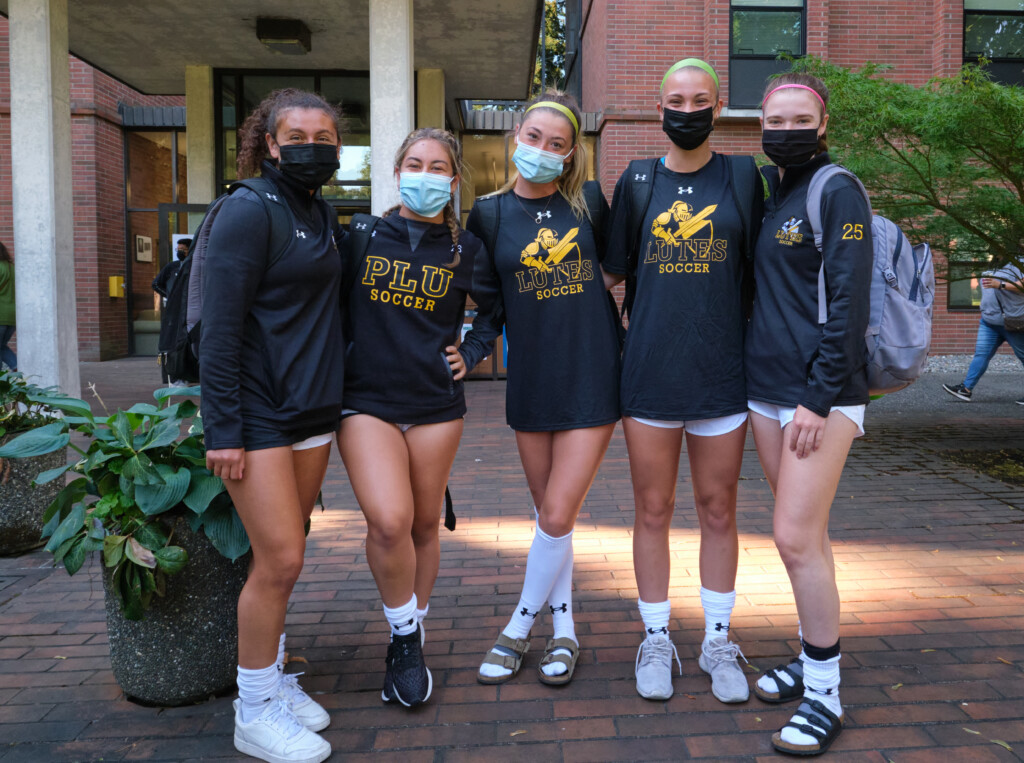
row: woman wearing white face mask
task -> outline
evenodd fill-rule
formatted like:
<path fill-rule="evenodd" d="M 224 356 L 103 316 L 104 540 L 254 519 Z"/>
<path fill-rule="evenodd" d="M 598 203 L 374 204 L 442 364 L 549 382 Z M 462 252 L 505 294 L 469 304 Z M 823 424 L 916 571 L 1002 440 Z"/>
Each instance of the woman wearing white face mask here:
<path fill-rule="evenodd" d="M 462 347 L 475 348 L 478 336 L 487 340 L 506 325 L 508 338 L 507 421 L 514 431 L 537 518 L 535 536 L 529 552 L 521 598 L 511 618 L 478 671 L 478 681 L 491 685 L 507 681 L 519 671 L 536 617 L 546 608 L 551 614 L 554 634 L 539 665 L 539 680 L 548 684 L 566 684 L 572 679 L 579 651 L 572 615 L 573 527 L 618 420 L 618 317 L 608 298 L 599 267 L 604 255 L 603 222 L 608 207 L 596 183 L 585 184 L 586 162 L 584 146 L 578 142 L 580 114 L 571 98 L 550 91 L 528 107 L 516 134 L 515 175 L 499 193 L 477 200 L 466 227 L 483 239 L 488 251 L 479 260 L 478 270 L 486 268 L 500 283 L 501 293 L 492 312 L 482 312 Z"/>
<path fill-rule="evenodd" d="M 429 699 L 433 680 L 422 659 L 423 621 L 440 564 L 438 525 L 446 484 L 461 435 L 466 408 L 461 378 L 487 354 L 466 348 L 460 355 L 454 345 L 462 325 L 467 294 L 486 307 L 493 288 L 474 280 L 474 260 L 482 248 L 477 237 L 460 230 L 453 199 L 461 175 L 461 150 L 456 138 L 446 131 L 427 127 L 409 134 L 396 156 L 395 173 L 403 202 L 377 221 L 365 256 L 355 263 L 347 239 L 341 249 L 353 286 L 345 298 L 347 343 L 342 421 L 338 437 L 339 448 L 357 499 L 367 521 L 367 559 L 382 598 L 385 615 L 391 627 L 382 700 L 412 707 Z"/>

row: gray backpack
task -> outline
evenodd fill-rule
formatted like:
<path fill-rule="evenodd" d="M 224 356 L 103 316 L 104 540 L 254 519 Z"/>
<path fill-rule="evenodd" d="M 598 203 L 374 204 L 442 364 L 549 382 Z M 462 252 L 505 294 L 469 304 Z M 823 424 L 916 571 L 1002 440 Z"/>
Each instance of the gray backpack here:
<path fill-rule="evenodd" d="M 868 380 L 870 395 L 878 395 L 897 391 L 917 380 L 926 363 L 930 344 L 935 282 L 931 251 L 927 242 L 912 246 L 904 233 L 890 220 L 874 214 L 871 227 L 874 257 L 870 294 L 870 318 L 865 337 L 868 357 Z M 828 180 L 837 175 L 845 175 L 853 179 L 870 207 L 870 199 L 865 188 L 854 174 L 841 166 L 829 164 L 819 169 L 812 177 L 807 197 L 807 214 L 819 253 L 822 247 L 821 212 L 822 191 Z M 818 278 L 819 324 L 825 324 L 827 317 L 824 262 Z"/>

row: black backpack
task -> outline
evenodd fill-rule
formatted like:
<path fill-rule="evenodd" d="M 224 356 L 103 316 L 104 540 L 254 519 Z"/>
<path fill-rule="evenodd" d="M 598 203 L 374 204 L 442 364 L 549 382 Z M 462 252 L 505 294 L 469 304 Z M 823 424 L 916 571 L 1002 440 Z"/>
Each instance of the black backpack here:
<path fill-rule="evenodd" d="M 198 357 L 202 310 L 202 280 L 210 233 L 215 220 L 226 199 L 239 188 L 247 188 L 256 193 L 262 201 L 268 216 L 270 235 L 270 265 L 277 261 L 291 243 L 293 224 L 290 210 L 274 184 L 268 179 L 257 177 L 232 183 L 228 191 L 211 202 L 200 225 L 192 239 L 188 255 L 182 262 L 167 297 L 162 321 L 159 348 L 162 354 L 165 373 L 170 379 L 195 383 L 199 381 L 199 362 Z"/>
<path fill-rule="evenodd" d="M 759 172 L 753 157 L 738 155 L 724 155 L 729 165 L 730 183 L 733 200 L 739 212 L 743 231 L 742 250 L 745 264 L 742 288 L 745 313 L 749 313 L 749 309 L 753 296 L 752 264 L 755 241 L 756 224 L 763 218 L 763 203 L 768 194 L 766 182 Z M 633 233 L 632 245 L 628 254 L 625 295 L 623 303 L 624 312 L 630 315 L 635 296 L 640 243 L 643 238 L 643 225 L 652 194 L 655 170 L 662 157 L 648 159 L 632 160 L 628 166 L 626 174 L 629 190 L 630 205 L 629 228 Z"/>

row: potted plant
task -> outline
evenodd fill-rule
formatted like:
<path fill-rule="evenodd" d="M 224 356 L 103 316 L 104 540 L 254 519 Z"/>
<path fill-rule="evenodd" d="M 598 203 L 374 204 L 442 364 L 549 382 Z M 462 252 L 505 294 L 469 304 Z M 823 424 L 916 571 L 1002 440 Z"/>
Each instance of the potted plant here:
<path fill-rule="evenodd" d="M 0 458 L 19 458 L 68 446 L 81 456 L 75 463 L 58 465 L 36 476 L 38 486 L 53 483 L 69 472 L 77 476 L 61 488 L 42 516 L 46 550 L 73 575 L 81 568 L 90 552 L 99 552 L 102 563 L 112 670 L 128 697 L 148 704 L 177 705 L 200 700 L 233 686 L 237 661 L 237 598 L 246 578 L 249 541 L 221 480 L 206 469 L 201 418 L 196 403 L 187 398 L 199 395 L 199 387 L 158 389 L 154 394 L 157 404 L 141 403 L 104 418 L 94 416 L 88 403 L 52 395 L 51 405 L 69 415 L 36 428 L 0 446 Z M 171 397 L 186 398 L 172 404 Z"/>
<path fill-rule="evenodd" d="M 2 457 L 0 461 L 0 555 L 9 555 L 23 552 L 42 545 L 43 513 L 58 493 L 59 485 L 35 485 L 33 481 L 37 473 L 54 468 L 66 462 L 66 441 L 62 445 L 17 459 Z M 5 370 L 0 376 L 0 446 L 18 435 L 32 431 L 59 420 L 61 408 L 48 405 L 56 402 L 53 391 L 29 383 L 22 374 Z M 60 396 L 59 403 L 74 406 L 83 402 Z"/>

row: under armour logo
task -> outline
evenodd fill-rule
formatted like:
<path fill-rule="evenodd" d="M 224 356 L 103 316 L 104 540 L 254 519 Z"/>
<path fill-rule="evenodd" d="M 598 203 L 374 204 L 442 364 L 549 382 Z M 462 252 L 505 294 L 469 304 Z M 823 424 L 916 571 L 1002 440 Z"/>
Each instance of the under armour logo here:
<path fill-rule="evenodd" d="M 299 238 L 306 239 L 307 237 L 306 232 L 302 230 L 296 230 L 296 237 Z"/>
<path fill-rule="evenodd" d="M 825 696 L 829 696 L 833 694 L 833 689 L 831 688 L 823 690 L 808 686 L 807 687 L 805 683 L 805 687 L 816 693 Z"/>
<path fill-rule="evenodd" d="M 276 202 L 280 201 L 277 195 L 269 193 L 266 193 L 266 197 L 271 200 Z"/>
<path fill-rule="evenodd" d="M 356 229 L 359 230 L 364 230 L 367 228 L 367 224 L 365 223 L 360 222 L 355 224 Z"/>
<path fill-rule="evenodd" d="M 679 187 L 677 193 L 680 194 L 686 193 L 692 195 L 693 191 L 692 187 Z"/>
<path fill-rule="evenodd" d="M 650 634 L 667 634 L 668 632 L 667 627 L 661 627 L 659 628 L 648 628 L 647 631 Z"/>
<path fill-rule="evenodd" d="M 552 214 L 551 211 L 546 210 L 542 212 L 537 212 L 536 219 L 536 223 L 540 224 L 544 218 L 551 218 Z"/>
<path fill-rule="evenodd" d="M 552 606 L 548 607 L 553 615 L 556 612 L 561 612 L 565 613 L 568 611 L 567 607 L 567 603 L 563 603 L 560 607 Z"/>
<path fill-rule="evenodd" d="M 524 606 L 519 613 L 522 616 L 526 616 L 534 618 L 539 614 L 539 611 L 532 613 L 528 611 L 527 607 Z"/>
<path fill-rule="evenodd" d="M 729 625 L 720 623 L 716 623 L 715 630 L 720 632 L 722 631 L 729 632 Z"/>
<path fill-rule="evenodd" d="M 640 182 L 646 181 L 646 174 L 635 174 L 634 176 L 634 180 L 637 181 L 642 181 Z"/>

